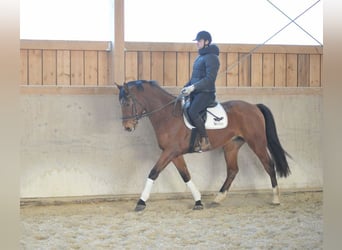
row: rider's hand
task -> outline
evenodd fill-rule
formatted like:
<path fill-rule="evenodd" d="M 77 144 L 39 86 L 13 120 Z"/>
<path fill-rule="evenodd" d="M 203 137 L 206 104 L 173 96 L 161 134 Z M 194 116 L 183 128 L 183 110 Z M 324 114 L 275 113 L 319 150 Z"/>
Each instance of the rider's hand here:
<path fill-rule="evenodd" d="M 194 85 L 189 85 L 191 86 L 185 87 L 181 90 L 181 94 L 185 96 L 191 95 L 189 94 L 194 91 L 195 88 Z"/>

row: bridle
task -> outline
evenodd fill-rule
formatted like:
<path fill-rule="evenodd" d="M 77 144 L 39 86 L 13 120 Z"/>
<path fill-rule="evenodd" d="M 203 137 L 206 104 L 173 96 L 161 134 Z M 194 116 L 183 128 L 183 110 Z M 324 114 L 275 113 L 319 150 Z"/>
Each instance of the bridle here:
<path fill-rule="evenodd" d="M 151 111 L 147 112 L 144 110 L 144 106 L 137 100 L 135 96 L 130 94 L 125 94 L 127 95 L 123 98 L 129 99 L 127 100 L 131 99 L 133 103 L 132 106 L 132 115 L 128 116 L 125 116 L 121 118 L 124 121 L 133 119 L 136 121 L 137 121 L 144 117 L 147 117 L 162 110 L 168 106 L 174 103 L 176 106 L 177 101 L 179 100 L 181 96 L 178 96 L 178 97 L 159 107 Z M 143 111 L 142 112 L 141 114 L 138 114 L 137 105 L 139 105 Z"/>

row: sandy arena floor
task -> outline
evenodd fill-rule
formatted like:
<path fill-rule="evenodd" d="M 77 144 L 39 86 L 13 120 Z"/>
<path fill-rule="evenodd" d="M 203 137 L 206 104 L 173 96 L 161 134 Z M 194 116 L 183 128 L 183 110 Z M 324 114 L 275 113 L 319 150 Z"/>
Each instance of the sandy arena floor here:
<path fill-rule="evenodd" d="M 57 205 L 40 205 L 29 203 L 23 203 L 21 207 L 21 228 L 22 232 L 20 244 L 21 249 L 139 249 L 299 249 L 322 249 L 323 241 L 323 229 L 322 210 L 323 192 L 288 192 L 281 195 L 281 205 L 277 206 L 271 205 L 271 193 L 230 193 L 220 206 L 210 208 L 209 205 L 213 199 L 212 194 L 202 197 L 206 209 L 199 211 L 192 211 L 194 203 L 189 193 L 189 198 L 175 199 L 160 199 L 152 194 L 144 212 L 134 212 L 136 200 L 127 199 L 108 201 L 98 201 L 71 203 L 61 203 Z"/>

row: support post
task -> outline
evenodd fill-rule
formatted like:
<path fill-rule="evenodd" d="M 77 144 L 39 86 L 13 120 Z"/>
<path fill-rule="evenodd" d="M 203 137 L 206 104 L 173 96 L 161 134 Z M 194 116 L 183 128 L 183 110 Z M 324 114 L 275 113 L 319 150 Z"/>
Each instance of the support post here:
<path fill-rule="evenodd" d="M 115 82 L 119 84 L 123 83 L 125 79 L 124 50 L 125 45 L 124 38 L 124 0 L 114 0 L 114 34 L 113 49 L 111 53 L 110 66 L 110 80 L 111 78 L 110 86 Z"/>

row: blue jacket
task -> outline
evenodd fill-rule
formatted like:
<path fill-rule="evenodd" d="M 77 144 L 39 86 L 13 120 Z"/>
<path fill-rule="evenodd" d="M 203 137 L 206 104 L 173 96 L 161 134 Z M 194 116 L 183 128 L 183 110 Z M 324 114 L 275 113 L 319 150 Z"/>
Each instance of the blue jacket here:
<path fill-rule="evenodd" d="M 212 44 L 207 47 L 198 50 L 199 56 L 194 60 L 192 75 L 190 81 L 184 86 L 189 86 L 193 84 L 195 87 L 194 94 L 201 92 L 216 92 L 215 83 L 220 64 L 218 56 L 219 54 L 219 48 L 214 44 Z"/>

